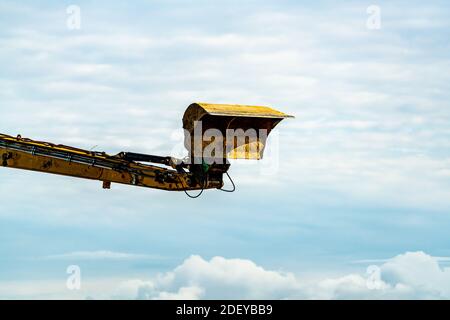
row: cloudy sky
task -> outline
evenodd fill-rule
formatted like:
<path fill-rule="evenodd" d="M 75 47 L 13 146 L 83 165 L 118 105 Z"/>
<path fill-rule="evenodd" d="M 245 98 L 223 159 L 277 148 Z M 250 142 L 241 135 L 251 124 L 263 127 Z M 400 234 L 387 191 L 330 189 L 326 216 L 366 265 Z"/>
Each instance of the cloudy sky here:
<path fill-rule="evenodd" d="M 128 4 L 117 1 L 0 1 L 0 132 L 113 153 L 124 151 L 169 155 L 181 153 L 181 118 L 185 108 L 194 101 L 268 105 L 297 117 L 281 123 L 269 141 L 268 157 L 260 162 L 234 162 L 230 172 L 238 187 L 236 194 L 208 191 L 195 201 L 182 194 L 114 185 L 111 190 L 102 190 L 101 183 L 0 168 L 0 298 L 327 298 L 450 298 L 450 102 L 450 5 L 445 1 L 351 1 L 337 5 L 335 1 L 316 1 L 313 5 L 296 1 L 182 1 L 168 0 L 138 1 Z M 68 290 L 66 267 L 79 265 L 82 275 L 81 290 Z M 74 27 L 73 8 L 80 9 L 80 28 Z"/>

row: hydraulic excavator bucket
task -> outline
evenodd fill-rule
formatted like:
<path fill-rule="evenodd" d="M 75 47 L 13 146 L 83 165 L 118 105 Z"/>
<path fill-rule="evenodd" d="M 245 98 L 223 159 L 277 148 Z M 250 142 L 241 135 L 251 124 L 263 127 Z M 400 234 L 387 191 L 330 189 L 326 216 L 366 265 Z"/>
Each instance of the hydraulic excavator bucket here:
<path fill-rule="evenodd" d="M 217 162 L 226 159 L 262 159 L 266 143 L 267 138 L 273 128 L 283 119 L 293 117 L 268 107 L 239 105 L 199 103 L 193 103 L 186 109 L 183 119 L 183 127 L 185 130 L 185 147 L 189 150 L 191 159 L 201 162 Z"/>

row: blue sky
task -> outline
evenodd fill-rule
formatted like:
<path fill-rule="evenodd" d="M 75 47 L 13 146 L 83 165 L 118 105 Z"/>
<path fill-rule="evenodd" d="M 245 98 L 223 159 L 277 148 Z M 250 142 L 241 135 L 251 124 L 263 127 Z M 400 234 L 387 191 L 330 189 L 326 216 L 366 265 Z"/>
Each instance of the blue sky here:
<path fill-rule="evenodd" d="M 113 185 L 110 191 L 101 190 L 101 183 L 6 169 L 0 170 L 0 298 L 51 298 L 218 297 L 258 291 L 251 285 L 259 280 L 277 284 L 260 297 L 307 297 L 345 298 L 353 295 L 338 295 L 339 286 L 358 287 L 350 293 L 373 297 L 430 297 L 430 292 L 439 292 L 438 297 L 450 297 L 427 277 L 404 276 L 411 270 L 404 262 L 430 265 L 440 283 L 450 284 L 448 273 L 450 209 L 450 110 L 449 5 L 446 1 L 348 2 L 318 1 L 313 4 L 297 1 L 139 1 L 132 4 L 109 1 L 28 1 L 0 1 L 0 132 L 115 153 L 129 151 L 168 155 L 180 150 L 181 118 L 185 108 L 194 101 L 268 105 L 297 117 L 283 122 L 271 138 L 272 157 L 259 162 L 235 162 L 230 171 L 238 187 L 237 193 L 206 192 L 202 198 L 193 201 L 183 194 Z M 382 266 L 384 289 L 373 292 L 359 286 L 370 263 Z M 83 290 L 73 292 L 65 288 L 67 265 L 80 265 L 83 278 Z M 250 281 L 245 290 L 223 286 L 235 270 L 247 270 Z M 69 30 L 66 25 L 68 5 L 77 5 L 81 10 L 81 30 Z M 381 30 L 367 29 L 368 6 L 377 5 L 381 10 Z M 229 271 L 209 282 L 203 280 L 222 267 Z M 431 291 L 421 292 L 412 279 L 421 278 Z M 190 270 L 204 270 L 205 277 L 195 278 Z M 292 274 L 300 288 L 286 286 Z M 313 279 L 327 289 L 325 294 L 321 285 L 304 288 Z M 393 283 L 392 270 L 399 271 Z M 173 280 L 161 281 L 161 274 Z"/>

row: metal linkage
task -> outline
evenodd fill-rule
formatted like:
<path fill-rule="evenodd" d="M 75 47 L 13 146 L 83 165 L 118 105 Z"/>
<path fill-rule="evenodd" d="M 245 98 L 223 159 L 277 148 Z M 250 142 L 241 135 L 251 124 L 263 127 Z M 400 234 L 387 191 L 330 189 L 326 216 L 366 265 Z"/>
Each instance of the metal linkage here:
<path fill-rule="evenodd" d="M 170 166 L 172 162 L 172 158 L 170 157 L 166 157 L 151 155 L 138 153 L 128 152 L 122 152 L 117 155 L 117 157 L 123 159 L 127 161 L 135 161 L 155 163 L 162 164 L 169 166 Z"/>

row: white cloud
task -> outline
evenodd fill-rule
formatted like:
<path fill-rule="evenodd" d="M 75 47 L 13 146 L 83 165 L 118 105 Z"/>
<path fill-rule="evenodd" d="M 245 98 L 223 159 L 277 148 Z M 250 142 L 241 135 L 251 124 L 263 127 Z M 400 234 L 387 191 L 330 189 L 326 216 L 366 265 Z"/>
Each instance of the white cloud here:
<path fill-rule="evenodd" d="M 214 257 L 209 262 L 199 256 L 193 255 L 172 271 L 160 275 L 148 282 L 138 285 L 136 289 L 137 299 L 158 299 L 187 297 L 196 298 L 218 298 L 231 299 L 235 298 L 248 299 L 264 299 L 268 298 L 281 299 L 300 290 L 293 274 L 266 270 L 249 260 L 235 259 L 226 259 L 222 257 Z M 135 281 L 130 283 L 125 283 L 124 286 L 129 288 L 130 284 L 140 284 Z"/>
<path fill-rule="evenodd" d="M 331 277 L 321 274 L 303 275 L 286 272 L 267 270 L 251 261 L 243 259 L 228 259 L 221 257 L 215 257 L 208 261 L 196 255 L 187 258 L 182 264 L 170 271 L 156 275 L 147 280 L 115 278 L 82 278 L 82 291 L 69 291 L 65 286 L 65 279 L 41 281 L 16 281 L 0 282 L 0 297 L 10 298 L 49 299 L 83 299 L 87 298 L 102 299 L 186 299 L 190 300 L 205 299 L 450 299 L 450 268 L 441 268 L 438 261 L 448 261 L 449 257 L 434 257 L 422 252 L 407 252 L 387 260 L 376 267 L 379 272 L 379 278 L 373 278 L 364 271 Z"/>
<path fill-rule="evenodd" d="M 235 259 L 228 259 L 221 257 L 215 257 L 208 261 L 199 256 L 194 255 L 190 257 L 172 271 L 159 275 L 148 281 L 135 280 L 124 282 L 117 291 L 116 297 L 123 298 L 155 299 L 306 299 L 429 299 L 450 298 L 450 268 L 440 268 L 438 259 L 447 259 L 442 257 L 436 258 L 421 252 L 408 252 L 387 260 L 378 267 L 379 277 L 372 278 L 366 273 L 350 274 L 335 278 L 324 278 L 317 280 L 313 280 L 296 276 L 292 273 L 266 270 L 249 260 Z M 375 282 L 376 286 L 370 285 Z"/>

